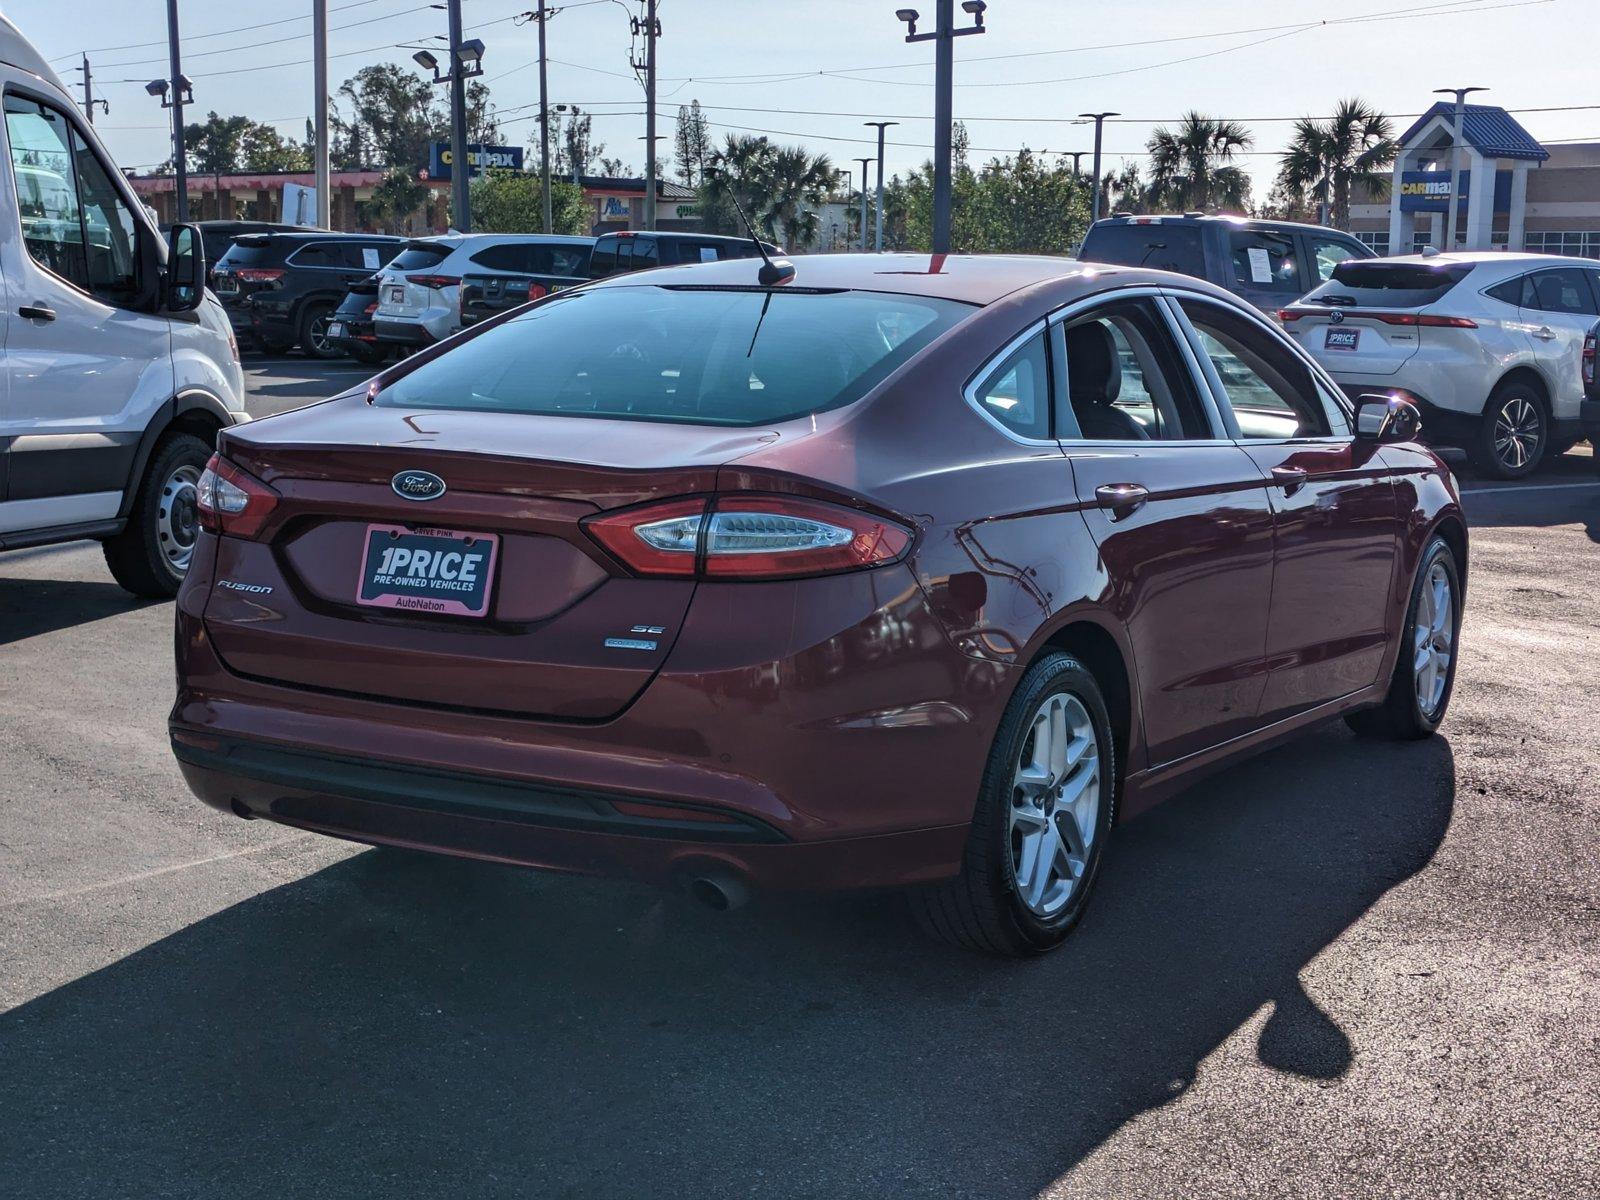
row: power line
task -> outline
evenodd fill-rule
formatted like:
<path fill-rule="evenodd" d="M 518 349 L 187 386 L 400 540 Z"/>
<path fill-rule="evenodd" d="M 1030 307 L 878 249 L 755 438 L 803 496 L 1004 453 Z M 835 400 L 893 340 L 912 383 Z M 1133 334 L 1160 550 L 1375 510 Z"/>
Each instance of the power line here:
<path fill-rule="evenodd" d="M 310 20 L 310 13 L 300 16 L 288 17 L 235 28 L 188 36 L 185 40 L 191 43 L 195 41 L 242 32 L 247 32 L 302 20 Z M 167 40 L 163 38 L 147 42 L 95 48 L 56 56 L 48 61 L 53 63 L 85 53 L 94 54 L 146 48 L 152 46 L 164 46 Z M 352 0 L 352 2 L 330 8 L 330 13 L 365 6 L 379 1 L 377 0 Z"/>

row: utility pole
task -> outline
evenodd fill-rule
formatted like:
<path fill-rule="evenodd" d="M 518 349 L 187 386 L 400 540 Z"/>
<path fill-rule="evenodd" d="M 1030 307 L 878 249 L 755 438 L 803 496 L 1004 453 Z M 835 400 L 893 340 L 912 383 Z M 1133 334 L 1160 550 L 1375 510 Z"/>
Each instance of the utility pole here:
<path fill-rule="evenodd" d="M 80 69 L 83 76 L 82 84 L 83 88 L 83 108 L 90 125 L 94 123 L 95 110 L 97 105 L 104 112 L 109 112 L 108 102 L 102 99 L 98 100 L 93 96 L 91 67 L 86 53 L 82 58 L 82 65 Z"/>
<path fill-rule="evenodd" d="M 656 72 L 656 44 L 662 30 L 657 15 L 657 0 L 644 0 L 646 14 L 643 19 L 636 17 L 632 19 L 632 31 L 635 36 L 643 34 L 646 41 L 645 62 L 630 61 L 633 69 L 645 71 L 644 85 L 646 96 L 646 173 L 644 203 L 644 228 L 651 231 L 656 228 L 657 155 L 656 114 L 657 77 Z"/>
<path fill-rule="evenodd" d="M 551 176 L 547 71 L 546 24 L 549 14 L 544 0 L 539 0 L 537 9 L 533 15 L 538 24 L 539 94 L 540 151 L 541 155 L 541 185 L 544 233 L 553 234 L 553 199 L 551 194 L 552 180 Z"/>
<path fill-rule="evenodd" d="M 1103 112 L 1101 113 L 1080 113 L 1079 118 L 1094 121 L 1093 172 L 1091 207 L 1091 223 L 1100 219 L 1101 211 L 1102 171 L 1102 143 L 1103 125 L 1106 119 L 1122 115 L 1116 112 Z"/>
<path fill-rule="evenodd" d="M 985 0 L 963 0 L 962 10 L 975 18 L 974 26 L 958 29 L 954 28 L 954 0 L 936 0 L 936 26 L 934 32 L 917 34 L 918 11 L 908 8 L 897 9 L 896 16 L 908 26 L 907 43 L 935 40 L 936 59 L 934 138 L 934 211 L 931 249 L 935 253 L 948 253 L 951 223 L 953 98 L 953 41 L 955 37 L 984 33 Z"/>
<path fill-rule="evenodd" d="M 853 160 L 861 164 L 862 172 L 861 192 L 860 247 L 861 251 L 865 252 L 867 248 L 868 212 L 868 168 L 874 160 L 870 157 L 864 157 Z"/>
<path fill-rule="evenodd" d="M 1467 95 L 1488 89 L 1484 87 L 1472 87 L 1435 89 L 1435 94 L 1453 95 L 1455 99 L 1453 132 L 1452 137 L 1448 212 L 1445 230 L 1445 246 L 1441 248 L 1447 253 L 1455 250 L 1459 191 L 1460 157 L 1463 135 L 1465 100 Z"/>
<path fill-rule="evenodd" d="M 470 232 L 469 192 L 471 168 L 468 161 L 466 123 L 466 80 L 462 60 L 462 27 L 461 0 L 448 0 L 450 103 L 451 107 L 452 197 L 455 218 L 454 225 L 461 233 Z"/>
<path fill-rule="evenodd" d="M 883 249 L 884 211 L 884 178 L 885 128 L 899 124 L 893 121 L 867 121 L 864 125 L 877 128 L 877 160 L 874 250 L 880 253 Z"/>
<path fill-rule="evenodd" d="M 329 133 L 329 98 L 327 68 L 327 0 L 313 0 L 314 70 L 314 138 L 315 142 L 314 181 L 316 201 L 316 225 L 323 229 L 331 229 L 331 183 Z"/>
<path fill-rule="evenodd" d="M 184 141 L 183 96 L 187 82 L 182 75 L 179 31 L 178 0 L 167 0 L 172 123 L 175 173 L 175 223 L 185 223 L 188 219 L 187 181 L 186 157 Z"/>

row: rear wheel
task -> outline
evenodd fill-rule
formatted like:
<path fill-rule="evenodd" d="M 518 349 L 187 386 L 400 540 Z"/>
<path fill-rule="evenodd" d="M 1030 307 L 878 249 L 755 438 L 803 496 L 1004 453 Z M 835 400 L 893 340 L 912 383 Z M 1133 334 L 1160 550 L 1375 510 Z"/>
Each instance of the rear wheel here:
<path fill-rule="evenodd" d="M 1415 740 L 1431 735 L 1443 720 L 1453 691 L 1462 603 L 1459 570 L 1452 551 L 1443 539 L 1435 536 L 1426 547 L 1414 586 L 1394 672 L 1386 698 L 1380 706 L 1347 715 L 1346 722 L 1357 734 Z"/>
<path fill-rule="evenodd" d="M 329 339 L 328 330 L 333 314 L 333 306 L 326 304 L 314 304 L 307 307 L 302 315 L 299 330 L 299 346 L 309 357 L 325 360 L 339 357 L 344 351 Z"/>
<path fill-rule="evenodd" d="M 152 598 L 174 597 L 187 571 L 199 530 L 195 500 L 197 484 L 212 451 L 199 437 L 182 433 L 165 436 L 155 447 L 123 532 L 102 543 L 107 564 L 117 583 L 135 595 Z"/>
<path fill-rule="evenodd" d="M 1115 749 L 1104 699 L 1093 675 L 1071 655 L 1053 652 L 1030 668 L 1002 720 L 985 770 L 960 876 L 910 895 L 911 908 L 926 932 L 962 947 L 1003 956 L 1024 957 L 1048 951 L 1061 944 L 1081 917 L 1094 882 L 1113 815 L 1115 788 Z"/>
<path fill-rule="evenodd" d="M 1511 479 L 1526 476 L 1537 468 L 1549 449 L 1549 420 L 1543 396 L 1530 383 L 1512 382 L 1499 386 L 1491 396 L 1473 446 L 1473 460 L 1479 470 L 1499 478 Z"/>

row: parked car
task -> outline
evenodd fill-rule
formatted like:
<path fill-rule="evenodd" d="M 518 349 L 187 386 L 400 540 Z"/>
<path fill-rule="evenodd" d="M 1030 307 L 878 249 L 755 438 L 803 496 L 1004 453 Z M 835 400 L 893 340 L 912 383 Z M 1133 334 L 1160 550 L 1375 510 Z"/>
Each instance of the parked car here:
<path fill-rule="evenodd" d="M 120 585 L 139 596 L 168 597 L 175 593 L 192 554 L 196 532 L 195 490 L 219 429 L 246 419 L 237 348 L 221 306 L 206 290 L 204 248 L 199 229 L 181 224 L 164 238 L 49 65 L 10 21 L 0 16 L 0 83 L 3 87 L 8 186 L 0 188 L 0 209 L 20 237 L 0 239 L 0 273 L 7 297 L 0 337 L 5 399 L 0 405 L 0 548 L 9 549 L 87 538 L 101 540 L 109 569 Z"/>
<path fill-rule="evenodd" d="M 462 327 L 460 287 L 464 273 L 530 269 L 542 264 L 551 268 L 570 266 L 581 255 L 585 262 L 595 239 L 554 235 L 483 234 L 457 234 L 412 240 L 380 275 L 379 306 L 374 319 L 379 342 L 413 348 L 430 345 L 447 337 Z"/>
<path fill-rule="evenodd" d="M 1334 229 L 1301 223 L 1188 213 L 1183 215 L 1138 216 L 1121 213 L 1092 224 L 1078 256 L 1081 261 L 1144 267 L 1178 272 L 1215 283 L 1270 314 L 1329 278 L 1338 262 L 1374 257 L 1372 249 L 1350 235 Z"/>
<path fill-rule="evenodd" d="M 213 271 L 214 284 L 239 337 L 248 339 L 269 353 L 282 353 L 296 345 L 311 358 L 336 358 L 342 351 L 328 340 L 327 327 L 349 287 L 379 270 L 405 246 L 405 239 L 386 235 L 315 232 L 262 233 L 239 235 Z"/>
<path fill-rule="evenodd" d="M 1581 372 L 1584 390 L 1584 398 L 1580 405 L 1580 423 L 1593 452 L 1593 465 L 1600 472 L 1600 361 L 1600 322 L 1596 322 L 1586 335 L 1581 354 Z"/>
<path fill-rule="evenodd" d="M 215 285 L 210 273 L 231 246 L 234 238 L 243 234 L 277 232 L 311 232 L 301 227 L 287 224 L 249 220 L 206 220 L 193 223 L 200 229 L 208 268 L 208 284 Z M 164 224 L 159 227 L 163 233 L 168 232 L 171 226 Z"/>
<path fill-rule="evenodd" d="M 657 267 L 760 257 L 755 244 L 750 238 L 697 233 L 648 231 L 618 231 L 601 235 L 595 243 L 590 262 L 589 276 L 598 279 L 617 274 Z M 762 245 L 768 255 L 781 255 L 783 251 L 775 245 L 763 241 Z"/>
<path fill-rule="evenodd" d="M 463 275 L 459 293 L 459 307 L 462 326 L 468 326 L 543 296 L 587 281 L 592 240 L 589 245 L 513 244 L 494 246 L 475 256 L 476 261 L 494 270 Z"/>
<path fill-rule="evenodd" d="M 1290 331 L 1351 394 L 1380 388 L 1405 394 L 1422 408 L 1431 442 L 1466 447 L 1479 470 L 1504 479 L 1531 474 L 1549 454 L 1562 454 L 1582 436 L 1579 418 L 1582 342 L 1600 313 L 1600 262 L 1544 255 L 1483 252 L 1421 255 L 1339 264 L 1331 280 L 1279 314 Z"/>
<path fill-rule="evenodd" d="M 1081 914 L 1113 825 L 1207 772 L 1337 715 L 1364 732 L 1418 738 L 1438 727 L 1451 697 L 1468 541 L 1451 472 L 1415 439 L 1417 409 L 1387 395 L 1349 402 L 1318 365 L 1265 318 L 1220 288 L 1164 272 L 1086 269 L 1056 258 L 841 255 L 801 259 L 795 279 L 765 288 L 748 260 L 663 269 L 566 290 L 397 365 L 333 400 L 225 432 L 201 490 L 206 534 L 179 604 L 172 746 L 191 789 L 215 808 L 364 841 L 675 884 L 722 908 L 752 889 L 906 887 L 933 932 L 984 951 L 1025 956 L 1057 945 Z"/>
<path fill-rule="evenodd" d="M 376 365 L 389 357 L 390 348 L 377 341 L 373 319 L 378 305 L 378 275 L 374 275 L 351 285 L 329 323 L 327 330 L 328 342 L 346 355 L 366 365 Z"/>

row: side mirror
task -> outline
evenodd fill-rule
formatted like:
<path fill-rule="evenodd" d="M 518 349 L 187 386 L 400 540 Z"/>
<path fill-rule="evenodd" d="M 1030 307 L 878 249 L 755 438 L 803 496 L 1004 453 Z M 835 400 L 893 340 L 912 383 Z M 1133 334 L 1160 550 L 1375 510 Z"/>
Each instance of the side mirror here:
<path fill-rule="evenodd" d="M 163 300 L 165 309 L 170 312 L 188 312 L 198 308 L 204 295 L 206 269 L 203 244 L 198 226 L 192 224 L 174 225 L 168 236 L 168 256 Z"/>
<path fill-rule="evenodd" d="M 1421 417 L 1419 409 L 1412 401 L 1396 395 L 1372 393 L 1359 396 L 1356 401 L 1355 437 L 1359 440 L 1393 443 L 1415 441 L 1421 431 Z"/>

